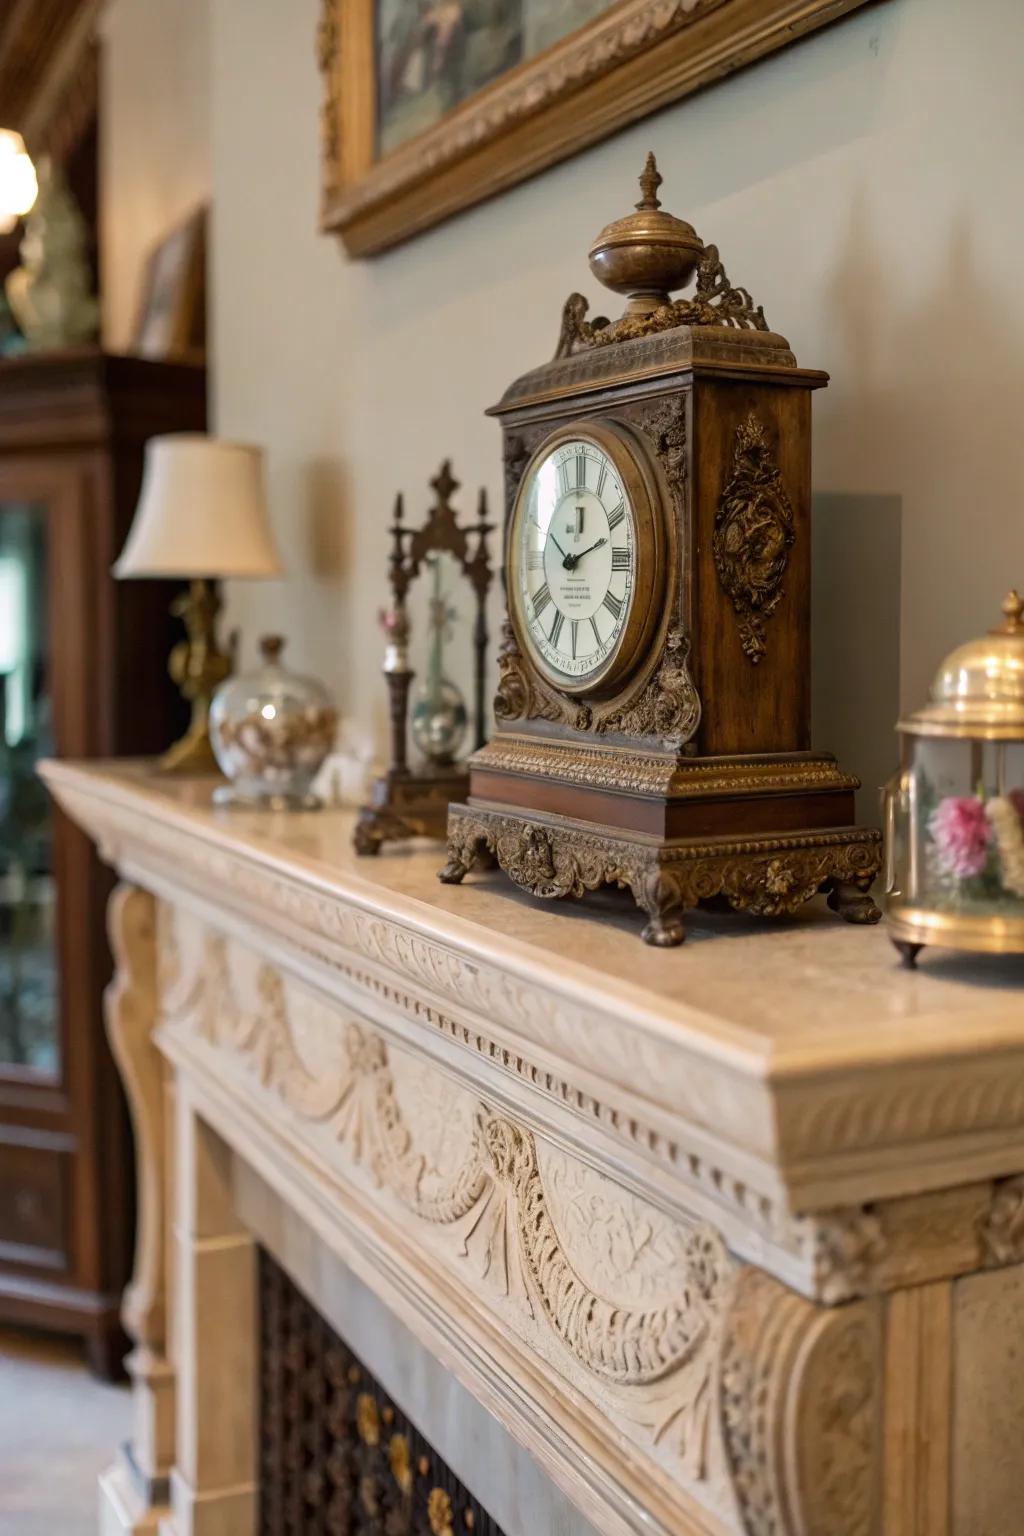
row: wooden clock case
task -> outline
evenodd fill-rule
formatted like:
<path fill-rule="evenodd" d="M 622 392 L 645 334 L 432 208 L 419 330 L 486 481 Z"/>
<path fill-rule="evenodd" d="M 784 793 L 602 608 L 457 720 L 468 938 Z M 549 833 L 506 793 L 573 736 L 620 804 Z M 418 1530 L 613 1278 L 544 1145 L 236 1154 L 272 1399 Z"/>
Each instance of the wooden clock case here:
<path fill-rule="evenodd" d="M 769 331 L 744 290 L 730 288 L 715 248 L 702 248 L 696 298 L 627 315 L 614 326 L 583 320 L 587 304 L 576 294 L 567 302 L 557 357 L 516 381 L 493 410 L 504 430 L 507 571 L 511 516 L 524 471 L 541 444 L 568 427 L 626 433 L 656 487 L 665 536 L 654 591 L 635 595 L 654 609 L 651 641 L 630 676 L 583 696 L 560 689 L 534 665 L 510 604 L 499 665 L 495 736 L 472 759 L 469 803 L 450 807 L 446 882 L 458 882 L 476 862 L 495 861 L 519 886 L 541 897 L 579 896 L 606 883 L 629 887 L 648 919 L 643 938 L 658 945 L 682 942 L 682 910 L 713 900 L 762 915 L 791 912 L 821 889 L 850 921 L 876 921 L 879 913 L 867 892 L 880 865 L 880 833 L 854 826 L 855 778 L 841 771 L 832 755 L 810 752 L 810 573 L 811 397 L 828 375 L 799 367 L 785 339 Z"/>

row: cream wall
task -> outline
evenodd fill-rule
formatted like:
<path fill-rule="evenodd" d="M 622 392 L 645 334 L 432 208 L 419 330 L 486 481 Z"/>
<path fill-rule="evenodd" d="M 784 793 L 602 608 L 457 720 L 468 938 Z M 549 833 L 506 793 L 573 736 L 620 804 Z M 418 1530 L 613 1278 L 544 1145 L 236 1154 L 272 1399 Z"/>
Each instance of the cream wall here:
<path fill-rule="evenodd" d="M 264 442 L 269 448 L 275 523 L 290 566 L 287 582 L 231 590 L 229 611 L 248 639 L 271 625 L 289 633 L 295 660 L 322 673 L 338 689 L 345 714 L 361 728 L 383 729 L 375 613 L 384 596 L 387 515 L 399 486 L 417 510 L 440 457 L 451 453 L 469 496 L 482 481 L 499 504 L 499 433 L 481 414 L 516 374 L 552 353 L 562 300 L 573 287 L 594 293 L 584 254 L 598 227 L 628 208 L 645 150 L 654 146 L 665 174 L 665 203 L 720 246 L 732 280 L 747 285 L 805 364 L 830 370 L 833 385 L 815 400 L 817 735 L 877 785 L 892 760 L 891 722 L 899 702 L 918 702 L 942 653 L 989 622 L 1009 579 L 1024 580 L 1024 431 L 1024 304 L 1018 271 L 1024 233 L 1019 167 L 1024 118 L 1018 71 L 1024 52 L 1024 7 L 1016 0 L 886 0 L 389 255 L 352 264 L 334 241 L 316 234 L 318 85 L 313 42 L 320 0 L 210 0 L 210 126 L 216 219 L 213 253 L 216 421 L 221 432 Z"/>
<path fill-rule="evenodd" d="M 209 197 L 209 0 L 114 0 L 103 11 L 102 108 L 100 119 L 101 258 L 103 285 L 103 339 L 108 348 L 122 350 L 130 346 L 146 259 L 155 243 Z"/>

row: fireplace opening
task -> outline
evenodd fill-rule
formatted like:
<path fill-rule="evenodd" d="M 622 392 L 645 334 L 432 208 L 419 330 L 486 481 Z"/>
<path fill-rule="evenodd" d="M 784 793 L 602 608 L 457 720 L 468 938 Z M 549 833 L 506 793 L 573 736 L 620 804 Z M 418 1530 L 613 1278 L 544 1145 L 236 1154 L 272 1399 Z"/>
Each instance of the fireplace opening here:
<path fill-rule="evenodd" d="M 500 1528 L 385 1393 L 382 1387 L 265 1249 L 259 1249 L 260 1380 L 260 1536 L 484 1536 L 504 1536 Z"/>

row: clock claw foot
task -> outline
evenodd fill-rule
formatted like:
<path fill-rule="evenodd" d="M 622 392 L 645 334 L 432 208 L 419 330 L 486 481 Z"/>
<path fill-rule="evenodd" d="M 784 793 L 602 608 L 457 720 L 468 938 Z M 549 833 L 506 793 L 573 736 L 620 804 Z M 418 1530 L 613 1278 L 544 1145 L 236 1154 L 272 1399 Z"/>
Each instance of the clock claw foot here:
<path fill-rule="evenodd" d="M 383 845 L 390 841 L 403 841 L 415 835 L 417 829 L 402 817 L 384 807 L 367 806 L 361 810 L 353 835 L 353 847 L 359 856 L 375 856 L 380 854 Z"/>
<path fill-rule="evenodd" d="M 665 917 L 654 914 L 643 928 L 641 935 L 643 942 L 656 947 L 677 947 L 685 941 L 685 926 L 679 917 Z"/>
<path fill-rule="evenodd" d="M 451 854 L 443 868 L 438 873 L 438 878 L 441 883 L 454 885 L 460 884 L 472 866 L 466 864 L 458 855 Z"/>
<path fill-rule="evenodd" d="M 383 840 L 377 834 L 370 821 L 361 817 L 356 826 L 353 833 L 353 846 L 357 854 L 361 856 L 374 856 L 379 854 Z"/>
<path fill-rule="evenodd" d="M 917 957 L 924 945 L 918 942 L 892 939 L 894 946 L 900 955 L 904 966 L 909 969 L 916 969 Z"/>
<path fill-rule="evenodd" d="M 649 917 L 641 935 L 645 943 L 658 947 L 677 947 L 685 941 L 685 929 L 680 913 L 682 905 L 682 894 L 677 882 L 662 869 L 655 869 L 646 874 L 638 890 L 633 889 L 639 904 Z"/>
<path fill-rule="evenodd" d="M 827 901 L 828 906 L 847 922 L 858 924 L 873 924 L 878 922 L 882 915 L 880 910 L 869 894 L 849 882 L 836 881 L 828 892 Z"/>

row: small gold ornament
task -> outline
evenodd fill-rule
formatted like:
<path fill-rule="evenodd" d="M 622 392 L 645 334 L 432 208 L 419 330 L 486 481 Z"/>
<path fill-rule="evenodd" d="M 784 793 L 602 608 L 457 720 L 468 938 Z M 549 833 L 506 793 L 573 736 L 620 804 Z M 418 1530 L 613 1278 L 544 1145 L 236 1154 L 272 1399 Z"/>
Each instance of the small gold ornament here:
<path fill-rule="evenodd" d="M 449 1495 L 442 1489 L 435 1487 L 429 1495 L 427 1509 L 429 1525 L 433 1536 L 453 1536 L 453 1512 Z"/>
<path fill-rule="evenodd" d="M 389 1462 L 394 1479 L 403 1494 L 408 1494 L 412 1486 L 412 1474 L 409 1447 L 406 1437 L 400 1434 L 393 1434 L 389 1444 Z"/>
<path fill-rule="evenodd" d="M 373 1446 L 379 1444 L 380 1435 L 379 1414 L 375 1399 L 369 1393 L 363 1393 L 358 1396 L 356 1407 L 356 1422 L 359 1435 L 365 1444 Z"/>

